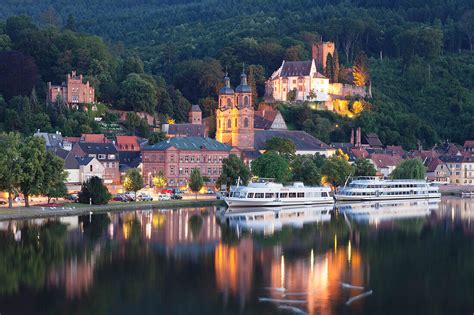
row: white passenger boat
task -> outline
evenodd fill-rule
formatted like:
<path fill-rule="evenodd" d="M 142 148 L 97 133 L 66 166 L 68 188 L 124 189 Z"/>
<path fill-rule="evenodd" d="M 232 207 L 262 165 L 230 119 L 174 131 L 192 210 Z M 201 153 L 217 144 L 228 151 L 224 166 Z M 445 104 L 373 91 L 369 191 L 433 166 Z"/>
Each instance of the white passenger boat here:
<path fill-rule="evenodd" d="M 383 200 L 419 199 L 432 198 L 440 198 L 439 188 L 423 180 L 388 180 L 375 177 L 357 177 L 352 180 L 350 184 L 341 188 L 335 195 L 336 201 L 360 201 Z"/>
<path fill-rule="evenodd" d="M 248 208 L 228 208 L 222 217 L 229 226 L 238 229 L 270 235 L 286 226 L 290 226 L 300 228 L 305 224 L 313 223 L 326 222 L 330 221 L 331 217 L 331 212 L 333 209 L 333 205 L 313 205 L 311 206 L 270 207 Z"/>
<path fill-rule="evenodd" d="M 338 210 L 342 213 L 347 215 L 353 220 L 361 222 L 367 222 L 370 224 L 376 224 L 385 221 L 399 219 L 419 218 L 428 216 L 433 211 L 437 211 L 439 207 L 440 198 L 434 199 L 424 199 L 402 200 L 370 201 L 355 203 L 344 203 L 337 206 Z"/>
<path fill-rule="evenodd" d="M 248 186 L 233 186 L 230 191 L 229 196 L 224 199 L 229 207 L 281 206 L 288 205 L 332 204 L 335 202 L 330 193 L 330 188 L 324 187 L 305 187 L 303 183 L 295 183 L 291 186 L 283 186 L 282 184 L 266 181 L 249 183 Z"/>

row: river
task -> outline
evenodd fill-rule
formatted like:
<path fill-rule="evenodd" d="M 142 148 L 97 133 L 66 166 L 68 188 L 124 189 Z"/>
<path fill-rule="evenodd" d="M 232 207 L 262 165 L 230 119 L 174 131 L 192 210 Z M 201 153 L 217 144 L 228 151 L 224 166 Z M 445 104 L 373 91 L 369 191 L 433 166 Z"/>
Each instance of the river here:
<path fill-rule="evenodd" d="M 47 219 L 0 222 L 0 314 L 255 314 L 472 314 L 474 309 L 474 200 L 444 196 L 441 201 L 415 201 L 353 204 L 333 207 L 317 207 L 270 209 L 252 209 L 228 212 L 216 207 L 127 212 Z"/>

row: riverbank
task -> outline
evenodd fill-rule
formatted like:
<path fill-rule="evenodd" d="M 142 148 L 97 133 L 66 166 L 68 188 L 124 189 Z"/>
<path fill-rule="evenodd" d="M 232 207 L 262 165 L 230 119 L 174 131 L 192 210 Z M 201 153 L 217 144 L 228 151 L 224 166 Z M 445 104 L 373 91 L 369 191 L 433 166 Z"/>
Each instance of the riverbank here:
<path fill-rule="evenodd" d="M 224 201 L 215 199 L 211 200 L 193 200 L 189 199 L 187 200 L 155 201 L 151 202 L 114 203 L 105 205 L 89 205 L 73 203 L 58 207 L 44 207 L 34 206 L 30 207 L 4 208 L 0 208 L 0 221 L 13 220 L 30 219 L 63 216 L 72 216 L 83 215 L 93 213 L 98 213 L 124 211 L 146 210 L 159 209 L 171 209 L 189 207 L 226 206 Z"/>

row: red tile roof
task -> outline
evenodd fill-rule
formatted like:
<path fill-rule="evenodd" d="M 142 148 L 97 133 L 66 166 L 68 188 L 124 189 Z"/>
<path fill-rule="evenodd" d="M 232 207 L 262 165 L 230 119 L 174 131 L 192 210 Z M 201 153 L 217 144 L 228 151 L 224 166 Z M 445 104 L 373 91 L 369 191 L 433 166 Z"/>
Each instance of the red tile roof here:
<path fill-rule="evenodd" d="M 104 134 L 82 134 L 81 137 L 80 141 L 82 142 L 91 143 L 107 143 L 109 142 L 105 136 Z"/>
<path fill-rule="evenodd" d="M 71 143 L 76 143 L 80 142 L 80 139 L 82 138 L 78 137 L 65 137 L 63 138 L 65 142 L 66 141 L 67 141 Z"/>
<path fill-rule="evenodd" d="M 116 145 L 119 151 L 140 151 L 140 145 L 138 144 L 138 140 L 136 136 L 117 136 L 116 139 Z"/>
<path fill-rule="evenodd" d="M 382 154 L 372 154 L 370 158 L 378 168 L 385 168 L 393 166 L 397 166 L 402 160 L 401 156 L 396 155 Z"/>
<path fill-rule="evenodd" d="M 474 140 L 466 140 L 464 144 L 464 148 L 469 147 L 474 147 Z"/>
<path fill-rule="evenodd" d="M 369 154 L 366 149 L 362 148 L 352 148 L 351 151 L 354 156 L 358 159 L 363 158 L 368 158 Z"/>

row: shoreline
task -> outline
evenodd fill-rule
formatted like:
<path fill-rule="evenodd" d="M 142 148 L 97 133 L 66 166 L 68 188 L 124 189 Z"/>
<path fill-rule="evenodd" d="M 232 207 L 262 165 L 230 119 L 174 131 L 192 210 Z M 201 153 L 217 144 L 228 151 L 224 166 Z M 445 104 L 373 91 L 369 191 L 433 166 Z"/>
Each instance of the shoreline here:
<path fill-rule="evenodd" d="M 184 207 L 224 206 L 225 202 L 222 200 L 212 199 L 214 200 L 182 200 L 160 201 L 137 203 L 132 202 L 130 203 L 101 205 L 90 205 L 71 203 L 62 207 L 56 207 L 56 209 L 51 209 L 51 207 L 43 207 L 33 206 L 29 208 L 24 207 L 12 208 L 0 208 L 0 221 L 21 220 L 54 217 L 75 216 L 92 214 L 110 212 L 130 211 L 141 210 L 166 209 L 174 209 Z"/>

